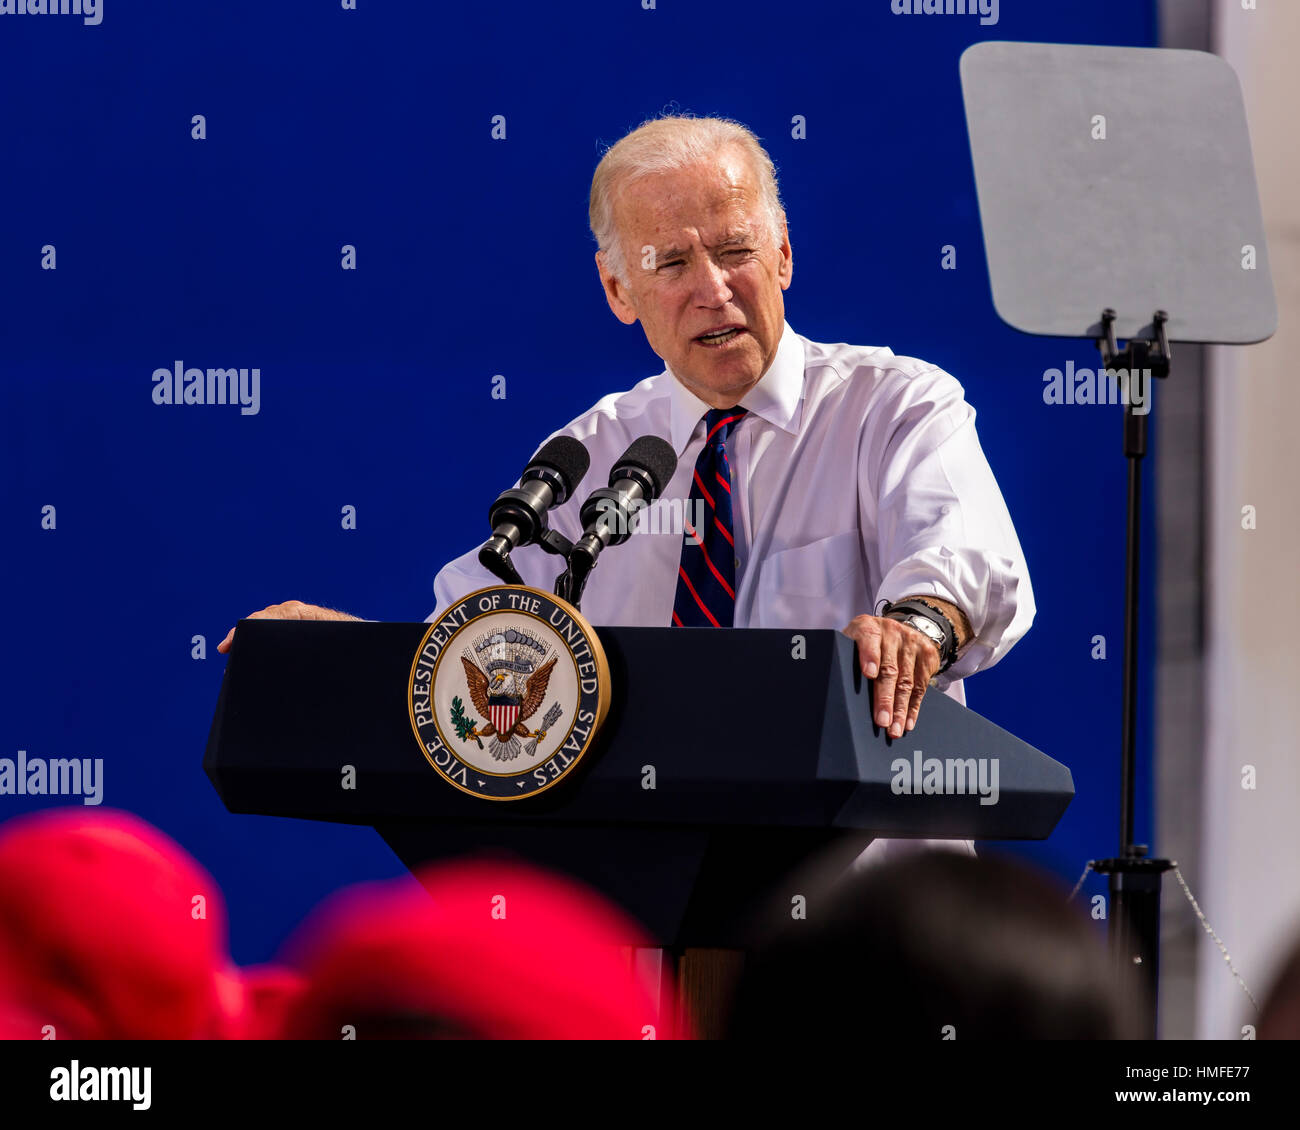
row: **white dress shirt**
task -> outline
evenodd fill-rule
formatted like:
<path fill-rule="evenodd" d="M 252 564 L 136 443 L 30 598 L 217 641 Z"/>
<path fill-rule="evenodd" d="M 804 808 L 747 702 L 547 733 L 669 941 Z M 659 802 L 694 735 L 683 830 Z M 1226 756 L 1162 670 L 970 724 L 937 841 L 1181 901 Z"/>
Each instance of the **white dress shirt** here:
<path fill-rule="evenodd" d="M 1035 609 L 1027 568 L 1010 516 L 976 436 L 974 414 L 957 379 L 931 364 L 881 348 L 815 343 L 795 333 L 787 323 L 771 366 L 739 403 L 750 411 L 728 439 L 736 562 L 735 627 L 841 630 L 856 616 L 912 594 L 934 595 L 965 611 L 974 637 L 936 685 L 963 704 L 962 678 L 997 662 L 1030 627 Z M 625 544 L 605 550 L 588 582 L 580 607 L 594 625 L 669 626 L 683 541 L 680 521 L 704 438 L 705 405 L 667 370 L 622 393 L 610 394 L 558 432 L 582 440 L 591 455 L 590 471 L 575 496 L 550 514 L 551 525 L 572 541 L 580 537 L 579 508 L 591 490 L 606 484 L 611 467 L 633 440 L 649 433 L 668 440 L 678 455 L 678 466 L 653 515 L 643 510 Z M 477 547 L 443 567 L 434 581 L 435 614 L 469 592 L 497 582 L 477 561 Z M 525 583 L 550 592 L 562 560 L 530 545 L 511 555 Z"/>

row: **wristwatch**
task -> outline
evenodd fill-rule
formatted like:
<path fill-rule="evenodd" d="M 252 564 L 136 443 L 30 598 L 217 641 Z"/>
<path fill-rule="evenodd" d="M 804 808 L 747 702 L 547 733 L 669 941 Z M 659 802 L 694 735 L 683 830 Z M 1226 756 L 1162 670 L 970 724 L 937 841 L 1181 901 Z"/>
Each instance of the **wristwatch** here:
<path fill-rule="evenodd" d="M 887 604 L 882 615 L 887 618 L 896 620 L 921 632 L 935 644 L 939 652 L 941 661 L 939 672 L 946 670 L 955 661 L 957 648 L 955 629 L 947 617 L 937 609 L 920 600 L 910 599 L 895 603 Z"/>

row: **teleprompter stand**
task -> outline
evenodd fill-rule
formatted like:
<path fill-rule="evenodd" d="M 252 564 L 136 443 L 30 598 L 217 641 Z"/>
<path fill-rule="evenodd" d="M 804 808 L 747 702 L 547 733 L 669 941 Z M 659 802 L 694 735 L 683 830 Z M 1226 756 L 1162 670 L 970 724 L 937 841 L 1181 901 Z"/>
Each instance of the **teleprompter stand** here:
<path fill-rule="evenodd" d="M 1249 344 L 1266 340 L 1277 328 L 1277 311 L 1240 85 L 1228 64 L 1203 52 L 999 42 L 986 42 L 967 49 L 960 64 L 994 304 L 1002 320 L 1025 333 L 1096 341 L 1108 376 L 1124 390 L 1124 452 L 1128 463 L 1119 856 L 1092 863 L 1109 878 L 1111 948 L 1124 974 L 1139 966 L 1148 989 L 1147 1037 L 1156 1035 L 1161 875 L 1173 865 L 1134 841 L 1142 461 L 1147 449 L 1153 378 L 1170 376 L 1171 342 Z"/>
<path fill-rule="evenodd" d="M 1134 380 L 1147 380 L 1145 405 L 1134 394 L 1124 397 L 1124 453 L 1127 463 L 1126 545 L 1120 803 L 1121 851 L 1119 857 L 1093 861 L 1094 870 L 1109 877 L 1112 948 L 1118 959 L 1138 966 L 1153 1006 L 1157 998 L 1159 971 L 1160 901 L 1163 873 L 1175 865 L 1169 860 L 1150 857 L 1148 845 L 1134 843 L 1134 801 L 1136 768 L 1137 660 L 1139 623 L 1142 465 L 1148 446 L 1149 409 L 1155 398 L 1151 378 L 1167 378 L 1171 370 L 1172 354 L 1167 335 L 1168 314 L 1157 310 L 1152 320 L 1156 340 L 1131 339 L 1123 350 L 1118 350 L 1114 332 L 1115 310 L 1108 307 L 1102 314 L 1103 337 L 1098 340 L 1105 372 L 1125 375 L 1131 393 Z M 1155 1037 L 1155 1015 L 1148 1016 L 1148 1036 Z"/>

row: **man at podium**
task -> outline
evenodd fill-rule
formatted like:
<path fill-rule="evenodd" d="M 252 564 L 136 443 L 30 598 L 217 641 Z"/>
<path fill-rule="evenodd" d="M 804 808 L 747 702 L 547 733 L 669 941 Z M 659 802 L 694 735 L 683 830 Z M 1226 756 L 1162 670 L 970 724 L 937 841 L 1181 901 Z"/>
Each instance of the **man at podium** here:
<path fill-rule="evenodd" d="M 897 737 L 913 725 L 930 681 L 963 703 L 962 678 L 997 662 L 1028 629 L 1035 609 L 1026 564 L 1006 506 L 978 442 L 971 409 L 957 380 L 931 364 L 878 348 L 812 342 L 785 322 L 783 293 L 792 283 L 792 251 L 771 159 L 748 129 L 725 120 L 665 117 L 644 124 L 607 150 L 592 179 L 589 219 L 598 247 L 596 262 L 607 303 L 621 323 L 638 322 L 666 369 L 626 392 L 609 395 L 558 432 L 579 439 L 590 451 L 592 474 L 603 477 L 632 440 L 650 433 L 670 440 L 678 466 L 660 500 L 639 516 L 633 535 L 594 571 L 584 594 L 582 610 L 595 625 L 841 628 L 857 640 L 865 675 L 876 678 L 876 721 Z M 434 582 L 437 610 L 494 581 L 472 551 L 444 567 Z M 550 590 L 556 561 L 534 545 L 511 555 L 526 583 Z M 576 501 L 551 511 L 552 525 L 572 541 L 582 534 Z"/>
<path fill-rule="evenodd" d="M 609 308 L 624 325 L 638 322 L 665 369 L 625 392 L 610 394 L 558 432 L 586 445 L 594 474 L 602 478 L 633 439 L 650 434 L 668 440 L 679 459 L 659 500 L 640 514 L 632 536 L 590 576 L 582 611 L 594 625 L 837 629 L 856 639 L 865 677 L 876 679 L 873 707 L 877 723 L 896 738 L 912 728 L 930 684 L 964 703 L 962 679 L 997 662 L 1031 626 L 1035 608 L 1026 563 L 1006 506 L 978 441 L 971 409 L 957 380 L 934 365 L 883 348 L 813 342 L 785 321 L 783 294 L 793 279 L 792 247 L 771 159 L 748 128 L 724 119 L 667 116 L 645 123 L 608 149 L 592 177 L 589 219 L 597 243 L 596 264 Z M 477 562 L 477 547 L 444 567 L 435 578 L 435 612 L 496 579 Z M 517 549 L 511 558 L 526 583 L 550 591 L 557 565 L 536 545 Z M 347 614 L 294 601 L 254 613 L 260 617 L 351 619 Z M 550 511 L 551 525 L 571 541 L 582 535 L 578 499 Z"/>

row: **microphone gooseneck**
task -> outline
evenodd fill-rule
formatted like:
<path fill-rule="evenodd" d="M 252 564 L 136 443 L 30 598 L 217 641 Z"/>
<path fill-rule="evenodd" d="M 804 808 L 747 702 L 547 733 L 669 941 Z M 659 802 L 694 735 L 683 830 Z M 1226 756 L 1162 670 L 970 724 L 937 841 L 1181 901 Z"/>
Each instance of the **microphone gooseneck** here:
<path fill-rule="evenodd" d="M 479 561 L 494 575 L 508 583 L 519 584 L 523 582 L 509 557 L 514 549 L 538 542 L 550 552 L 567 553 L 568 544 L 547 528 L 547 511 L 569 499 L 589 469 L 590 457 L 582 442 L 568 436 L 557 436 L 543 445 L 522 473 L 519 485 L 504 492 L 492 503 L 489 512 L 492 535 L 479 551 Z"/>

